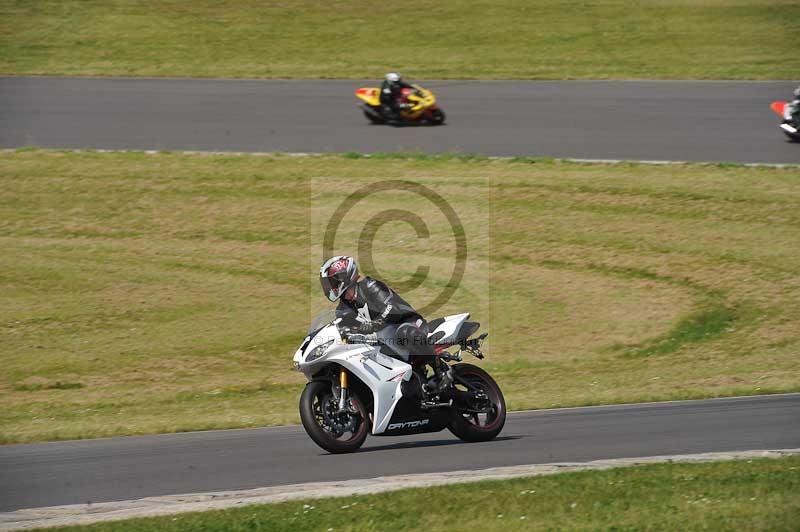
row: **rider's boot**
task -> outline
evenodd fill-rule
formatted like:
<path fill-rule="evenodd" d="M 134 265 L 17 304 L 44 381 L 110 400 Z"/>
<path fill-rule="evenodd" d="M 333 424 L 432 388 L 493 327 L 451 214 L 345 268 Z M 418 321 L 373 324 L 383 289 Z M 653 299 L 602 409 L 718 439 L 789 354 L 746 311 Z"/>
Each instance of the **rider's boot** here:
<path fill-rule="evenodd" d="M 453 384 L 453 375 L 452 370 L 449 365 L 437 359 L 433 364 L 434 374 L 423 386 L 423 391 L 426 395 L 431 396 L 436 395 L 448 389 Z"/>
<path fill-rule="evenodd" d="M 386 123 L 393 126 L 398 127 L 402 126 L 404 124 L 401 118 L 399 109 L 394 108 L 388 105 L 384 105 L 382 110 Z"/>

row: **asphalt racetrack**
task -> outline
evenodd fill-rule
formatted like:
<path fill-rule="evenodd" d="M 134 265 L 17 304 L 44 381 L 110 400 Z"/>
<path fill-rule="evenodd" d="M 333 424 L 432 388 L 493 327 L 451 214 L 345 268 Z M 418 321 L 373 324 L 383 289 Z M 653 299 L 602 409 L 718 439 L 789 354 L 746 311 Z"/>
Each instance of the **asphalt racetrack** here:
<path fill-rule="evenodd" d="M 330 455 L 318 448 L 299 426 L 203 432 L 21 445 L 0 446 L 0 513 L 22 508 L 144 498 L 148 496 L 262 487 L 306 482 L 370 478 L 388 475 L 482 469 L 499 466 L 720 451 L 783 449 L 800 447 L 800 393 L 770 396 L 521 412 L 510 414 L 504 431 L 495 441 L 477 444 L 462 443 L 448 432 L 401 437 L 370 437 L 360 452 L 347 455 Z"/>
<path fill-rule="evenodd" d="M 501 156 L 540 156 L 570 158 L 702 161 L 756 163 L 800 163 L 800 143 L 789 143 L 777 126 L 780 120 L 769 108 L 771 101 L 788 99 L 797 82 L 653 81 L 448 81 L 423 83 L 434 91 L 448 117 L 446 126 L 397 128 L 370 125 L 358 109 L 353 89 L 377 84 L 373 81 L 306 81 L 64 78 L 24 78 L 0 77 L 0 147 L 39 146 L 49 148 L 67 148 L 287 152 L 347 152 L 408 151 L 472 153 Z"/>
<path fill-rule="evenodd" d="M 790 96 L 794 82 L 491 82 L 457 81 L 424 83 L 434 90 L 448 116 L 447 126 L 395 128 L 369 125 L 356 106 L 353 89 L 374 83 L 359 81 L 305 81 L 23 78 L 0 78 L 0 148 L 23 147 L 161 150 L 328 152 L 422 151 L 596 159 L 664 160 L 800 164 L 800 145 L 787 142 L 777 127 L 779 120 L 769 109 L 770 102 Z M 395 438 L 370 438 L 360 453 L 332 456 L 318 449 L 299 426 L 0 446 L 0 513 L 22 508 L 132 499 L 160 495 L 250 488 L 309 482 L 543 463 L 700 452 L 800 448 L 800 394 L 512 413 L 497 441 L 464 445 L 447 432 Z"/>

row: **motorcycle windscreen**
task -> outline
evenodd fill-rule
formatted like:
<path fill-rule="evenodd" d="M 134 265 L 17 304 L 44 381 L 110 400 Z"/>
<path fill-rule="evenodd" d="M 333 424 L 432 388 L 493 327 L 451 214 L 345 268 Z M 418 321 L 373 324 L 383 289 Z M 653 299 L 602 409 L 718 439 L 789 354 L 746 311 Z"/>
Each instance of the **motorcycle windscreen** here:
<path fill-rule="evenodd" d="M 320 313 L 314 318 L 307 332 L 307 335 L 312 335 L 338 318 L 347 318 L 349 314 L 347 310 L 331 309 L 332 310 L 327 310 Z"/>

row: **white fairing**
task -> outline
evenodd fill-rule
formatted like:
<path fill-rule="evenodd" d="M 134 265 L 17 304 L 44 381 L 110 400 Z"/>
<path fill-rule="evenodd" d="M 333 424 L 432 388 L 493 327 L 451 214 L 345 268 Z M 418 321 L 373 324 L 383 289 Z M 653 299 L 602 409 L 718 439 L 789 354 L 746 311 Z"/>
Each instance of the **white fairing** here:
<path fill-rule="evenodd" d="M 464 322 L 470 317 L 470 313 L 464 313 L 444 317 L 444 322 L 439 325 L 435 330 L 429 333 L 429 337 L 443 331 L 444 335 L 434 343 L 438 344 L 447 344 L 454 343 L 455 337 L 456 339 Z"/>
<path fill-rule="evenodd" d="M 313 339 L 307 336 L 301 346 L 296 352 L 293 359 L 297 367 L 309 380 L 327 365 L 334 363 L 342 366 L 363 381 L 372 390 L 374 407 L 372 425 L 372 434 L 378 434 L 385 431 L 396 405 L 402 396 L 400 383 L 411 378 L 412 367 L 400 360 L 381 354 L 378 346 L 359 344 L 348 344 L 343 341 L 336 325 L 331 323 L 315 334 Z M 309 361 L 309 357 L 318 347 L 320 356 Z"/>

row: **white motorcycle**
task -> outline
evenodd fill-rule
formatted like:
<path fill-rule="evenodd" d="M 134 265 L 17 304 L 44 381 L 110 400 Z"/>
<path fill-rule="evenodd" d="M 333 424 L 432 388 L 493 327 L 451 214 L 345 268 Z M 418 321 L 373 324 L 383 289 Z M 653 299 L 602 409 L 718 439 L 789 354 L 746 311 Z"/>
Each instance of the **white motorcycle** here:
<path fill-rule="evenodd" d="M 397 326 L 388 325 L 372 335 L 355 334 L 342 323 L 344 315 L 334 311 L 327 311 L 317 316 L 293 359 L 296 368 L 305 374 L 309 382 L 301 395 L 299 407 L 303 426 L 313 441 L 330 453 L 354 452 L 362 445 L 368 434 L 386 436 L 442 431 L 447 428 L 460 439 L 469 442 L 487 441 L 496 437 L 504 427 L 507 406 L 500 388 L 489 374 L 477 366 L 464 363 L 449 365 L 451 361 L 461 362 L 463 352 L 482 358 L 481 346 L 487 334 L 472 338 L 480 323 L 467 321 L 470 314 L 452 315 L 429 322 L 429 343 L 433 344 L 434 356 L 412 356 L 410 347 L 396 337 Z"/>

